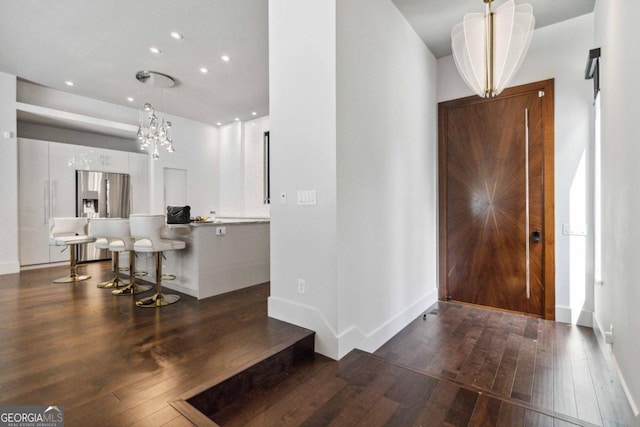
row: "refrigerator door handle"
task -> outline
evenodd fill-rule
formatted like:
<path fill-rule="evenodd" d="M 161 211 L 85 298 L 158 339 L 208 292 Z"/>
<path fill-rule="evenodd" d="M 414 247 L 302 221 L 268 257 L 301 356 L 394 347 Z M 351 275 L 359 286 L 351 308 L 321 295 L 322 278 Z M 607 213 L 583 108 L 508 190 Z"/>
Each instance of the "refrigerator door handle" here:
<path fill-rule="evenodd" d="M 109 179 L 105 179 L 106 198 L 106 202 L 105 213 L 106 218 L 110 218 L 110 183 Z"/>
<path fill-rule="evenodd" d="M 55 186 L 56 181 L 51 181 L 50 184 L 50 190 L 49 194 L 50 200 L 50 215 L 49 213 L 50 218 L 54 216 L 56 211 L 55 201 L 56 201 L 55 193 L 56 185 Z"/>
<path fill-rule="evenodd" d="M 44 210 L 44 225 L 47 225 L 49 220 L 50 212 L 49 213 L 50 207 L 50 202 L 49 185 L 49 181 L 45 180 L 43 185 L 44 191 L 44 204 L 43 202 Z"/>

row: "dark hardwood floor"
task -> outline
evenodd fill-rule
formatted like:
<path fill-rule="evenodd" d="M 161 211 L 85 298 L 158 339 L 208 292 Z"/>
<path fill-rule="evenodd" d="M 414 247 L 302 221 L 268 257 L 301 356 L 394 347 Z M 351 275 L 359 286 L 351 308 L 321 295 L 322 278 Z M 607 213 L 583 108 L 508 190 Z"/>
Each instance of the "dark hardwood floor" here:
<path fill-rule="evenodd" d="M 601 351 L 592 330 L 588 329 L 452 303 L 439 303 L 428 312 L 425 320 L 418 318 L 372 355 L 356 350 L 338 362 L 319 356 L 292 370 L 280 384 L 248 393 L 241 402 L 223 407 L 211 417 L 221 425 L 277 426 L 282 425 L 354 425 L 427 426 L 450 425 L 500 426 L 634 425 L 635 421 L 607 356 Z M 0 276 L 0 405 L 64 405 L 66 426 L 188 426 L 193 425 L 168 403 L 195 388 L 261 358 L 266 352 L 302 335 L 305 330 L 267 317 L 268 284 L 200 301 L 184 296 L 179 303 L 158 310 L 136 308 L 129 297 L 116 297 L 94 285 L 109 276 L 108 263 L 89 264 L 90 281 L 70 285 L 52 284 L 52 280 L 67 273 L 63 267 L 25 271 L 19 274 Z"/>
<path fill-rule="evenodd" d="M 86 269 L 93 279 L 75 284 L 53 284 L 52 280 L 66 274 L 68 270 L 62 267 L 25 271 L 18 274 L 0 276 L 0 403 L 15 405 L 64 405 L 66 426 L 187 426 L 192 424 L 167 403 L 215 376 L 220 376 L 252 361 L 271 348 L 288 341 L 305 330 L 267 317 L 268 284 L 201 301 L 185 296 L 176 304 L 158 309 L 137 308 L 130 297 L 111 295 L 110 291 L 96 288 L 97 283 L 109 277 L 109 263 L 91 263 Z"/>

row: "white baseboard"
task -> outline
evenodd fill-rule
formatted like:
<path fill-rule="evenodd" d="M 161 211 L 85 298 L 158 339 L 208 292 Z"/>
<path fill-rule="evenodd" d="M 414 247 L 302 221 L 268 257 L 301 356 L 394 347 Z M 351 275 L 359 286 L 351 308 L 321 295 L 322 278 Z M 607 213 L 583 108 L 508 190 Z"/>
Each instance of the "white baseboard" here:
<path fill-rule="evenodd" d="M 315 351 L 333 359 L 338 360 L 352 350 L 356 348 L 369 352 L 373 352 L 391 338 L 433 304 L 437 301 L 437 288 L 433 290 L 371 332 L 365 333 L 355 325 L 348 328 L 342 333 L 338 335 L 335 330 L 317 308 L 308 306 L 295 302 L 274 297 L 268 297 L 268 316 L 300 326 L 316 332 L 316 347 Z"/>
<path fill-rule="evenodd" d="M 560 306 L 556 306 L 556 316 L 555 318 L 556 322 L 566 323 L 570 324 L 572 323 L 571 308 L 567 307 Z"/>
<path fill-rule="evenodd" d="M 345 333 L 344 340 L 341 335 L 341 348 L 345 347 L 347 350 L 343 355 L 355 348 L 368 352 L 373 353 L 380 347 L 404 328 L 438 300 L 438 291 L 436 287 L 433 290 L 371 332 L 367 334 L 363 334 L 358 328 L 358 332 L 361 336 L 359 344 L 355 342 Z"/>
<path fill-rule="evenodd" d="M 317 308 L 305 305 L 271 296 L 268 299 L 268 316 L 280 320 L 314 331 L 316 333 L 315 340 L 315 351 L 332 359 L 338 360 L 338 342 L 337 335 L 335 331 Z"/>
<path fill-rule="evenodd" d="M 5 263 L 0 263 L 0 275 L 12 274 L 19 273 L 20 271 L 20 267 L 19 262 L 3 262 Z"/>
<path fill-rule="evenodd" d="M 60 262 L 39 264 L 25 266 L 21 266 L 20 269 L 21 271 L 25 271 L 38 269 L 54 267 L 63 266 L 69 266 L 69 261 L 64 261 Z"/>
<path fill-rule="evenodd" d="M 637 418 L 640 412 L 637 406 L 625 381 L 625 379 L 619 367 L 614 353 L 611 354 L 615 369 L 629 403 L 633 412 Z"/>
<path fill-rule="evenodd" d="M 627 385 L 624 377 L 620 369 L 611 346 L 606 343 L 604 334 L 604 330 L 597 316 L 594 312 L 593 319 L 593 328 L 598 340 L 601 344 L 601 348 L 605 348 L 608 349 L 612 359 L 617 376 L 622 386 L 628 401 L 635 416 L 638 417 L 640 413 L 639 409 L 634 400 Z"/>
<path fill-rule="evenodd" d="M 556 306 L 556 321 L 561 323 L 576 324 L 580 326 L 593 327 L 593 312 L 586 310 L 581 310 L 578 315 L 577 319 L 574 320 L 574 315 L 577 314 L 571 307 Z"/>

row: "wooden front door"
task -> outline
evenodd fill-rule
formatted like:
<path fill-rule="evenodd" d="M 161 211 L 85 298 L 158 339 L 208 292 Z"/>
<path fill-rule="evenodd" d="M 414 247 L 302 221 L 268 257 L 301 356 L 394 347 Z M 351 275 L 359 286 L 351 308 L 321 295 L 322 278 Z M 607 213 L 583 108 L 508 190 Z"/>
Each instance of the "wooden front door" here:
<path fill-rule="evenodd" d="M 555 311 L 553 236 L 553 80 L 507 89 L 499 97 L 488 99 L 473 97 L 439 104 L 439 184 L 440 224 L 440 298 L 494 307 L 553 319 Z"/>

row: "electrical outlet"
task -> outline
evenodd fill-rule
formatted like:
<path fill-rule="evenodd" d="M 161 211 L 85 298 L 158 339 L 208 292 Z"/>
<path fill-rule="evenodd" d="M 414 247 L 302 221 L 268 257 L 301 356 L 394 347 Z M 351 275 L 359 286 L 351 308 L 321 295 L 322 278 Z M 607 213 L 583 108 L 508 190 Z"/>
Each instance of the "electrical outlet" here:
<path fill-rule="evenodd" d="M 216 227 L 216 236 L 219 236 L 226 235 L 226 227 Z"/>
<path fill-rule="evenodd" d="M 306 284 L 306 283 L 304 279 L 298 279 L 298 293 L 301 294 L 305 294 L 306 288 L 305 290 Z"/>
<path fill-rule="evenodd" d="M 613 344 L 614 340 L 613 331 L 613 326 L 611 323 L 610 327 L 609 331 L 608 331 L 604 333 L 605 341 L 608 344 Z"/>

